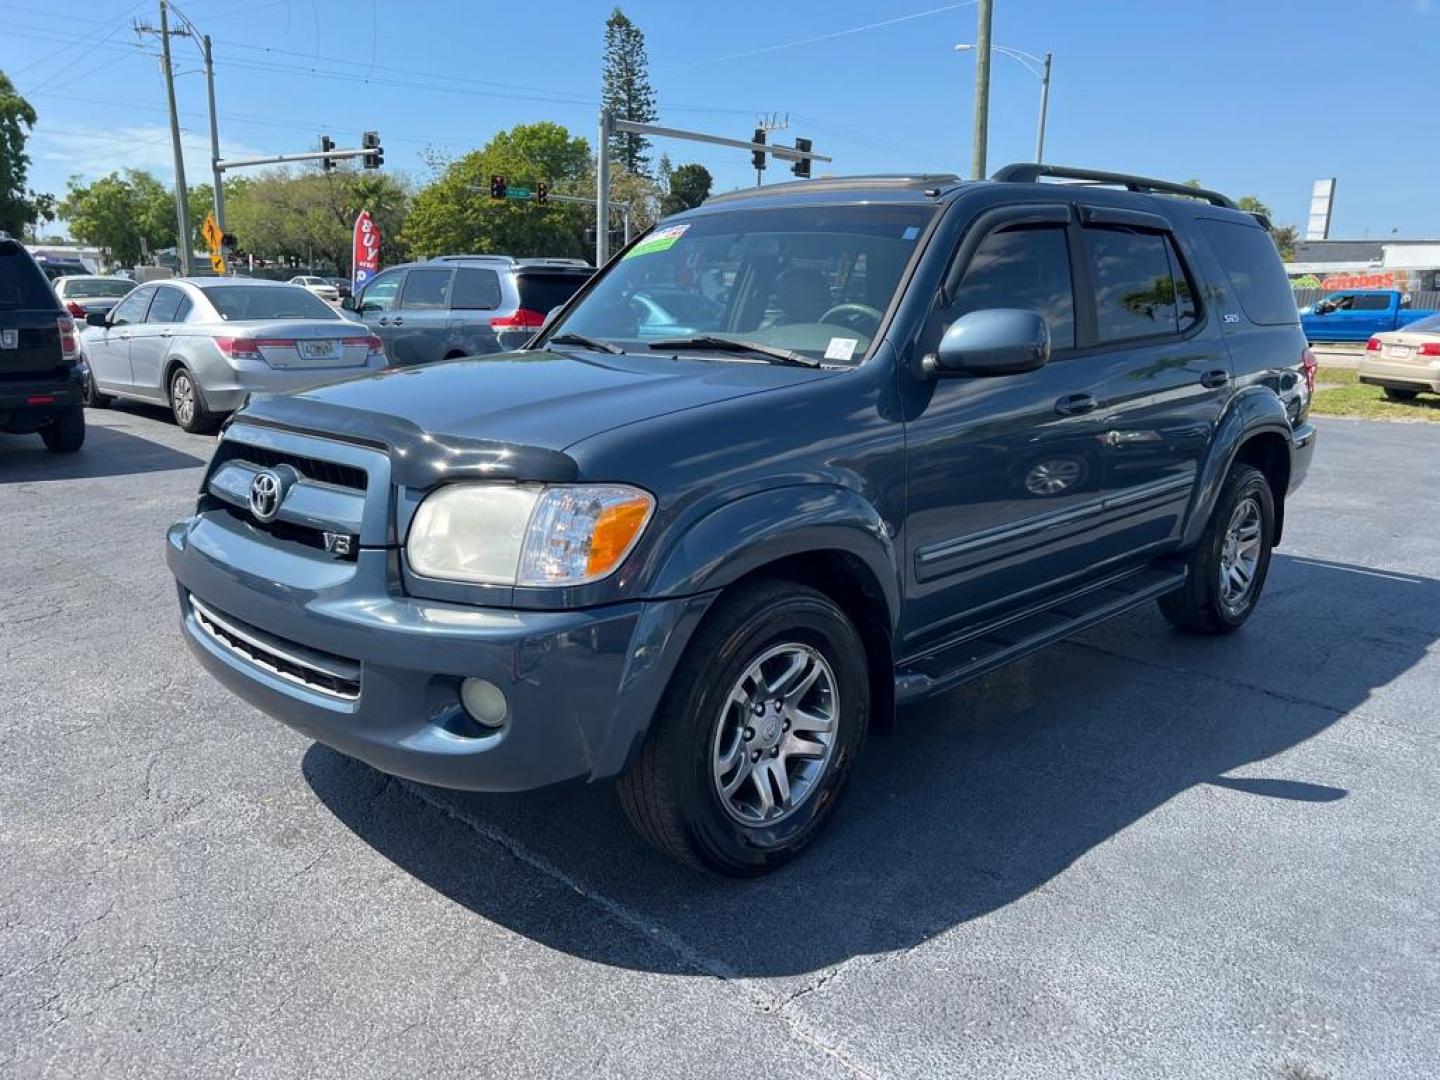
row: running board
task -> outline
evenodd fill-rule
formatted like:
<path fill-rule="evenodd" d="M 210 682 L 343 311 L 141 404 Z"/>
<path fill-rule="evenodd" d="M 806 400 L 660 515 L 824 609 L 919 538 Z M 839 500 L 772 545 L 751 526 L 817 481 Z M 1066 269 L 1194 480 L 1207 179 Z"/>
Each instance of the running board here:
<path fill-rule="evenodd" d="M 1161 563 L 1109 577 L 1041 604 L 1034 605 L 983 624 L 898 664 L 895 680 L 896 704 L 909 704 L 950 689 L 1180 587 L 1187 577 L 1184 565 Z"/>

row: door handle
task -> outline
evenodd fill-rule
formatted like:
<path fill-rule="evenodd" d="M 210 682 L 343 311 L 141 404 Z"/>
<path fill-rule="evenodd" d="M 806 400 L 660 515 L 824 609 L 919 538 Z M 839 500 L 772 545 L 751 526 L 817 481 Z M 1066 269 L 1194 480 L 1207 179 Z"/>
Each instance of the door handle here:
<path fill-rule="evenodd" d="M 1202 386 L 1208 388 L 1218 388 L 1227 384 L 1231 378 L 1229 372 L 1223 369 L 1214 369 L 1204 373 L 1199 380 Z"/>
<path fill-rule="evenodd" d="M 404 324 L 404 319 L 397 317 L 392 319 L 390 324 L 396 326 L 400 326 Z"/>
<path fill-rule="evenodd" d="M 379 325 L 384 326 L 389 326 L 389 321 L 386 317 L 382 317 L 377 320 Z"/>
<path fill-rule="evenodd" d="M 1084 414 L 1092 411 L 1097 407 L 1098 403 L 1092 394 L 1085 393 L 1078 393 L 1065 396 L 1057 400 L 1054 407 L 1056 413 L 1063 416 L 1071 416 Z"/>

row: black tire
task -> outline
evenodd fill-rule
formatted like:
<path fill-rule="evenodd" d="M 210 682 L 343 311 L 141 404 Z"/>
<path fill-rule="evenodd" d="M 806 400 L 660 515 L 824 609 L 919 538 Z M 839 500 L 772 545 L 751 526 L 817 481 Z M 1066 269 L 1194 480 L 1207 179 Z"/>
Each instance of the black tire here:
<path fill-rule="evenodd" d="M 1401 389 L 1390 387 L 1384 387 L 1383 390 L 1385 397 L 1392 402 L 1412 402 L 1419 396 L 1420 390 Z"/>
<path fill-rule="evenodd" d="M 71 453 L 80 450 L 85 440 L 86 429 L 83 408 L 75 407 L 58 413 L 52 421 L 39 431 L 47 450 L 59 453 Z"/>
<path fill-rule="evenodd" d="M 205 407 L 203 396 L 193 376 L 185 367 L 181 366 L 172 371 L 168 386 L 168 397 L 172 412 L 178 426 L 189 433 L 206 434 L 214 432 L 218 426 L 220 418 Z"/>
<path fill-rule="evenodd" d="M 87 361 L 83 361 L 82 391 L 82 402 L 86 408 L 95 408 L 99 409 L 108 408 L 112 402 L 113 398 L 99 392 L 94 383 L 93 371 Z"/>
<path fill-rule="evenodd" d="M 863 743 L 869 715 L 869 681 L 864 646 L 852 623 L 833 601 L 818 591 L 791 582 L 772 580 L 747 583 L 720 597 L 691 642 L 668 687 L 639 756 L 617 785 L 622 807 L 636 830 L 659 851 L 681 863 L 731 876 L 751 876 L 774 869 L 795 856 L 818 834 L 834 809 Z M 802 796 L 795 787 L 796 804 L 773 824 L 747 824 L 726 807 L 712 767 L 724 724 L 735 722 L 724 704 L 749 667 L 768 650 L 795 643 L 822 656 L 835 682 L 833 749 Z"/>
<path fill-rule="evenodd" d="M 1231 633 L 1245 623 L 1258 603 L 1268 571 L 1274 534 L 1275 510 L 1272 492 L 1264 474 L 1252 466 L 1237 464 L 1230 470 L 1205 529 L 1187 561 L 1188 577 L 1182 588 L 1159 598 L 1160 611 L 1177 629 L 1189 633 L 1213 635 Z M 1231 526 L 1242 505 L 1248 501 L 1258 508 L 1260 521 L 1257 551 L 1253 571 L 1243 592 L 1232 601 L 1227 599 L 1221 586 L 1222 562 Z"/>

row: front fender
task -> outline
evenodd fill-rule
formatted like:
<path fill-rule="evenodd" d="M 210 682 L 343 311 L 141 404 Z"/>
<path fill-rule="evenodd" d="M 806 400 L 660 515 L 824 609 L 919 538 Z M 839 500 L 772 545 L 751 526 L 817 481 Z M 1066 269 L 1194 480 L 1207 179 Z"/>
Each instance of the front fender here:
<path fill-rule="evenodd" d="M 1194 489 L 1183 538 L 1183 545 L 1188 547 L 1197 542 L 1213 510 L 1221 488 L 1241 446 L 1254 435 L 1264 432 L 1274 432 L 1284 439 L 1288 453 L 1292 443 L 1292 429 L 1281 401 L 1268 388 L 1253 386 L 1240 391 L 1233 397 L 1220 419 Z"/>
<path fill-rule="evenodd" d="M 718 589 L 775 560 L 816 551 L 840 551 L 859 559 L 870 570 L 883 595 L 893 630 L 900 608 L 899 561 L 895 553 L 892 531 L 872 503 L 855 491 L 838 486 L 804 484 L 755 494 L 729 502 L 688 526 L 671 543 L 660 559 L 648 593 L 657 597 L 682 596 Z"/>

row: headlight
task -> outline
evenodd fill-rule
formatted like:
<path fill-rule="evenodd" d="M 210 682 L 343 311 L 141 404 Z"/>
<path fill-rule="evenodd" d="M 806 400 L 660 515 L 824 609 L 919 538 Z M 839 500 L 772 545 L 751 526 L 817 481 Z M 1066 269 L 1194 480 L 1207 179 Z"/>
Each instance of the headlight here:
<path fill-rule="evenodd" d="M 528 586 L 569 586 L 599 580 L 615 570 L 633 547 L 654 509 L 654 498 L 646 492 L 623 485 L 553 486 L 475 483 L 444 486 L 424 499 L 415 514 L 406 546 L 410 566 L 419 575 L 448 580 Z"/>

